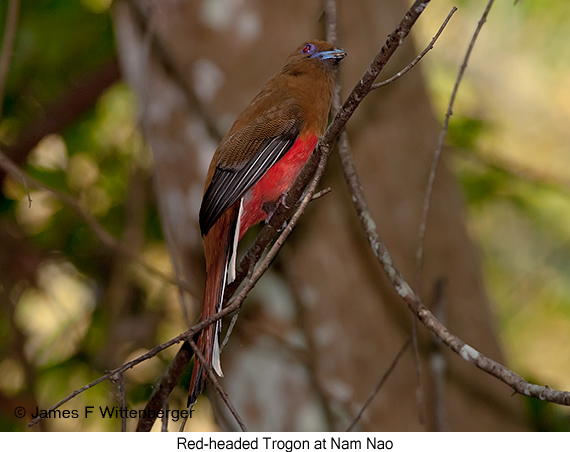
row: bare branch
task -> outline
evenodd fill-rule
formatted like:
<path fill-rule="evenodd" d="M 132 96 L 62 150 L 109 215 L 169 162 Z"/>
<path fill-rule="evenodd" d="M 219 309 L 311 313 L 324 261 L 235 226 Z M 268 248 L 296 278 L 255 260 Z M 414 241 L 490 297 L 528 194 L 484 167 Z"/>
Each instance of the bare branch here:
<path fill-rule="evenodd" d="M 416 271 L 417 289 L 419 294 L 421 276 L 423 264 L 425 238 L 427 221 L 429 213 L 435 178 L 441 154 L 448 130 L 451 116 L 453 112 L 453 108 L 460 83 L 466 70 L 469 59 L 479 34 L 486 20 L 494 1 L 490 0 L 487 5 L 473 35 L 465 55 L 456 80 L 445 117 L 444 123 L 433 158 L 423 203 L 422 214 L 418 235 L 418 245 L 416 257 Z"/>
<path fill-rule="evenodd" d="M 349 432 L 353 430 L 355 426 L 361 418 L 363 414 L 378 393 L 385 383 L 395 368 L 400 359 L 406 350 L 412 342 L 411 335 L 403 345 L 375 388 L 374 389 L 365 403 L 362 407 L 358 414 L 354 419 L 349 426 L 346 431 Z"/>
<path fill-rule="evenodd" d="M 457 7 L 453 7 L 436 34 L 432 39 L 430 43 L 424 49 L 414 60 L 403 69 L 393 76 L 384 81 L 376 83 L 372 86 L 372 89 L 377 89 L 387 85 L 398 79 L 406 73 L 411 69 L 434 47 L 435 43 L 447 25 L 453 15 L 457 11 Z"/>
<path fill-rule="evenodd" d="M 117 384 L 119 393 L 119 397 L 121 402 L 121 406 L 122 410 L 126 410 L 127 407 L 126 396 L 124 381 L 124 373 L 119 373 L 110 378 L 113 383 Z M 127 419 L 126 416 L 121 416 L 121 431 L 126 433 L 126 427 L 127 427 L 126 423 Z"/>
<path fill-rule="evenodd" d="M 190 362 L 193 355 L 193 351 L 188 342 L 184 342 L 174 359 L 169 363 L 168 367 L 147 403 L 143 411 L 148 415 L 139 418 L 136 430 L 138 432 L 150 431 L 156 419 L 152 414 L 156 414 L 167 402 L 169 395 L 177 384 L 186 367 Z"/>
<path fill-rule="evenodd" d="M 432 411 L 434 431 L 448 431 L 447 412 L 445 403 L 446 389 L 446 375 L 447 367 L 446 358 L 444 354 L 444 345 L 436 337 L 432 335 L 432 347 L 429 357 L 429 367 L 432 384 L 432 391 L 431 395 L 432 401 Z M 445 278 L 440 278 L 434 283 L 433 295 L 431 304 L 434 314 L 442 323 L 446 323 L 444 304 L 444 294 L 446 283 Z"/>
<path fill-rule="evenodd" d="M 163 416 L 161 424 L 161 432 L 168 432 L 168 416 Z M 165 411 L 167 411 L 169 406 L 168 400 L 166 400 L 163 407 Z"/>
<path fill-rule="evenodd" d="M 229 410 L 232 414 L 239 425 L 242 431 L 246 432 L 247 428 L 231 402 L 228 396 L 221 386 L 212 368 L 206 361 L 200 350 L 198 348 L 193 340 L 189 339 L 188 341 L 197 359 L 199 359 L 202 364 L 208 373 L 208 377 L 215 387 L 224 401 Z"/>
<path fill-rule="evenodd" d="M 221 353 L 227 344 L 239 316 L 239 309 L 232 317 L 225 336 L 220 346 L 220 353 Z"/>
<path fill-rule="evenodd" d="M 314 201 L 332 192 L 332 190 L 330 187 L 326 187 L 313 195 L 311 199 L 311 201 Z"/>
<path fill-rule="evenodd" d="M 351 161 L 346 161 L 341 158 L 352 196 L 353 202 L 363 229 L 367 236 L 370 245 L 377 259 L 382 266 L 389 280 L 408 307 L 422 323 L 444 343 L 465 360 L 499 379 L 513 388 L 517 393 L 564 405 L 570 405 L 570 392 L 554 390 L 548 387 L 531 384 L 511 370 L 482 354 L 450 332 L 425 306 L 406 281 L 400 272 L 394 265 L 388 250 L 380 237 L 375 223 L 371 215 L 360 183 L 355 168 L 351 165 Z"/>
<path fill-rule="evenodd" d="M 213 316 L 203 321 L 198 323 L 183 333 L 161 344 L 142 355 L 105 374 L 92 382 L 74 391 L 70 394 L 47 410 L 48 413 L 53 411 L 68 401 L 80 394 L 104 381 L 112 378 L 116 375 L 124 372 L 132 368 L 142 362 L 152 358 L 162 351 L 170 347 L 175 344 L 186 340 L 211 324 L 235 311 L 239 308 L 239 304 L 233 303 L 226 308 L 217 313 Z M 43 418 L 37 417 L 27 424 L 29 428 L 37 423 Z"/>
<path fill-rule="evenodd" d="M 426 425 L 427 423 L 425 411 L 425 405 L 422 384 L 422 368 L 418 344 L 418 319 L 413 315 L 412 322 L 412 347 L 413 351 L 416 386 L 416 397 L 418 409 L 418 421 L 420 425 Z"/>

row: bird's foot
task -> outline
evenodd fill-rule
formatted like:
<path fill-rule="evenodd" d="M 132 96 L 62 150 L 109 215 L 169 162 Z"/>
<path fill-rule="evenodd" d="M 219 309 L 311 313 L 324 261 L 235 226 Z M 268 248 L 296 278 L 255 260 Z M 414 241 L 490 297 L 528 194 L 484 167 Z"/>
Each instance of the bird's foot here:
<path fill-rule="evenodd" d="M 267 214 L 265 220 L 265 224 L 269 224 L 273 216 L 278 209 L 279 205 L 283 205 L 287 209 L 289 208 L 286 203 L 287 192 L 285 193 L 275 201 L 269 202 L 263 204 L 263 209 Z M 288 222 L 284 222 L 282 226 L 277 231 L 282 231 L 286 226 Z"/>

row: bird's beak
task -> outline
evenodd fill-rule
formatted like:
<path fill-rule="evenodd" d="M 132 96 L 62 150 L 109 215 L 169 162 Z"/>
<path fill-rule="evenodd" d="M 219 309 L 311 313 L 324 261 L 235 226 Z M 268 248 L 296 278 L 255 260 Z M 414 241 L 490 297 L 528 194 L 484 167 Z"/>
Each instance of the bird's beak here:
<path fill-rule="evenodd" d="M 332 49 L 334 50 L 319 52 L 313 55 L 313 57 L 317 57 L 324 60 L 333 59 L 337 62 L 341 61 L 346 55 L 347 55 L 345 51 L 341 49 Z"/>

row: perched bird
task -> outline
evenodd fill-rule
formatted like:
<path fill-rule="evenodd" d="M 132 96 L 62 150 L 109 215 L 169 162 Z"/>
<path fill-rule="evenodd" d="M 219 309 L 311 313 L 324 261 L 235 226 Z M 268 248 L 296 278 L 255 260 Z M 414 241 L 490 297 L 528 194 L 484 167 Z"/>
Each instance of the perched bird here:
<path fill-rule="evenodd" d="M 288 58 L 283 68 L 272 78 L 239 116 L 215 152 L 208 171 L 199 217 L 200 230 L 203 237 L 207 271 L 201 321 L 209 318 L 221 309 L 225 287 L 235 279 L 235 267 L 238 242 L 250 227 L 268 218 L 274 211 L 283 195 L 288 191 L 316 146 L 318 139 L 325 130 L 332 99 L 337 65 L 347 54 L 324 41 L 310 41 L 297 48 Z M 201 331 L 197 344 L 199 349 L 218 375 L 222 376 L 219 345 L 221 320 Z M 196 358 L 191 379 L 188 405 L 195 403 L 197 396 L 204 390 L 207 372 Z"/>

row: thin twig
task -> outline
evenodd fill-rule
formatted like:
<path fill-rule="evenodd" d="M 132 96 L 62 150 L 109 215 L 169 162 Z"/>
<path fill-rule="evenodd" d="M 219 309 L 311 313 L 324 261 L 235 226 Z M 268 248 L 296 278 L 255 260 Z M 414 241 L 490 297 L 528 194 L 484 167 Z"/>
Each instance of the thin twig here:
<path fill-rule="evenodd" d="M 220 347 L 220 353 L 221 353 L 227 344 L 239 316 L 239 309 L 232 317 L 225 336 Z"/>
<path fill-rule="evenodd" d="M 368 239 L 370 246 L 388 278 L 398 294 L 410 309 L 422 323 L 444 343 L 465 360 L 507 384 L 518 393 L 563 405 L 570 405 L 570 392 L 553 390 L 547 386 L 543 386 L 531 384 L 516 373 L 497 362 L 487 357 L 451 333 L 425 306 L 406 281 L 400 272 L 394 265 L 387 249 L 378 232 L 376 224 L 371 215 L 361 186 L 355 173 L 348 175 L 353 202 L 363 229 Z M 347 167 L 344 162 L 342 167 Z"/>
<path fill-rule="evenodd" d="M 156 386 L 144 409 L 145 416 L 139 418 L 136 430 L 138 432 L 150 431 L 156 419 L 152 414 L 156 414 L 166 403 L 170 394 L 178 382 L 186 367 L 190 362 L 193 356 L 193 352 L 188 342 L 185 341 L 176 355 L 169 364 L 159 383 Z"/>
<path fill-rule="evenodd" d="M 330 187 L 326 187 L 313 195 L 311 199 L 311 201 L 314 201 L 332 192 L 332 190 Z"/>
<path fill-rule="evenodd" d="M 375 83 L 372 87 L 372 89 L 377 89 L 387 85 L 398 79 L 414 67 L 429 51 L 433 49 L 435 43 L 440 36 L 450 20 L 453 14 L 457 11 L 457 7 L 454 6 L 449 13 L 447 17 L 429 44 L 424 49 L 410 64 L 393 76 L 381 82 Z"/>
<path fill-rule="evenodd" d="M 231 401 L 226 393 L 221 386 L 212 368 L 206 361 L 204 357 L 193 340 L 189 339 L 188 341 L 195 354 L 196 358 L 200 360 L 201 363 L 204 367 L 208 373 L 208 377 L 217 390 L 224 401 L 229 410 L 232 414 L 239 425 L 242 431 L 246 432 L 248 431 L 243 421 L 240 416 L 237 412 Z"/>
<path fill-rule="evenodd" d="M 180 433 L 184 432 L 186 424 L 190 416 L 186 417 L 185 416 L 182 420 L 179 430 Z"/>
<path fill-rule="evenodd" d="M 126 394 L 124 380 L 124 375 L 125 374 L 121 373 L 118 375 L 119 383 L 119 390 L 121 398 L 121 407 L 123 411 L 122 410 L 123 414 L 125 412 L 127 407 Z M 126 416 L 122 416 L 121 431 L 126 433 L 127 429 L 127 421 Z"/>
<path fill-rule="evenodd" d="M 430 169 L 427 186 L 423 202 L 422 215 L 418 233 L 418 246 L 416 256 L 416 271 L 417 289 L 419 294 L 424 255 L 424 250 L 426 229 L 433 191 L 436 174 L 441 154 L 448 130 L 451 116 L 453 112 L 453 108 L 460 83 L 467 67 L 468 62 L 478 36 L 486 20 L 494 1 L 490 0 L 487 5 L 473 35 L 463 60 L 453 89 L 442 129 L 439 138 Z"/>
<path fill-rule="evenodd" d="M 161 428 L 161 432 L 168 432 L 168 416 L 164 416 L 162 417 Z M 164 404 L 163 409 L 164 407 L 164 412 L 168 412 L 169 404 L 167 399 Z"/>
<path fill-rule="evenodd" d="M 435 431 L 448 431 L 447 418 L 447 412 L 445 403 L 446 381 L 446 373 L 447 365 L 443 344 L 436 337 L 432 335 L 432 349 L 430 353 L 429 359 L 432 383 L 432 403 L 433 423 Z M 446 324 L 446 319 L 444 305 L 444 293 L 446 282 L 445 278 L 439 278 L 434 285 L 432 301 L 431 305 L 435 316 L 443 323 Z"/>
<path fill-rule="evenodd" d="M 352 431 L 355 426 L 359 421 L 366 410 L 373 400 L 385 383 L 395 368 L 400 359 L 406 350 L 410 345 L 412 341 L 411 335 L 403 345 L 394 359 L 366 401 L 357 415 L 348 427 L 346 431 L 348 432 Z"/>
<path fill-rule="evenodd" d="M 120 373 L 112 380 L 118 383 L 119 395 L 121 402 L 122 413 L 126 412 L 127 405 L 126 398 L 126 394 L 124 380 L 124 373 Z M 121 431 L 126 433 L 127 425 L 127 418 L 123 415 L 121 418 Z"/>
<path fill-rule="evenodd" d="M 186 340 L 213 323 L 238 309 L 239 303 L 231 303 L 230 305 L 206 320 L 198 323 L 186 331 L 175 337 L 155 347 L 146 353 L 128 362 L 113 370 L 108 372 L 90 383 L 76 390 L 54 405 L 47 410 L 48 413 L 52 412 L 60 406 L 82 393 L 106 380 L 111 379 L 116 375 L 124 372 L 145 361 L 154 357 L 159 353 L 175 344 Z M 28 423 L 29 428 L 37 423 L 43 418 L 37 417 Z"/>
<path fill-rule="evenodd" d="M 422 368 L 418 342 L 418 320 L 416 316 L 412 314 L 412 344 L 414 363 L 416 386 L 416 397 L 418 409 L 418 421 L 420 425 L 426 425 L 427 423 L 425 411 L 426 413 L 424 398 L 422 383 Z"/>
<path fill-rule="evenodd" d="M 468 60 L 478 35 L 486 19 L 494 0 L 490 0 L 473 36 L 459 72 L 452 94 L 445 118 L 445 122 L 442 130 L 440 134 L 438 145 L 435 151 L 429 175 L 428 182 L 423 203 L 422 215 L 418 235 L 418 247 L 416 257 L 416 293 L 421 293 L 421 279 L 423 263 L 425 238 L 428 217 L 436 174 L 444 142 L 448 131 L 449 123 L 460 82 L 467 66 Z M 414 353 L 416 364 L 416 371 L 417 389 L 419 409 L 420 423 L 425 424 L 423 397 L 421 389 L 421 371 L 417 341 L 417 319 L 414 315 L 413 323 Z M 455 6 L 449 14 L 446 20 L 432 41 L 433 42 L 442 33 L 443 29 L 456 9 Z"/>
<path fill-rule="evenodd" d="M 0 118 L 2 118 L 4 99 L 4 95 L 9 68 L 14 46 L 14 42 L 18 23 L 19 10 L 20 0 L 9 0 L 5 29 L 0 58 Z"/>
<path fill-rule="evenodd" d="M 27 183 L 26 178 L 22 178 L 22 182 L 27 195 L 28 201 L 28 208 L 31 208 L 32 204 L 32 200 L 30 191 Z"/>

